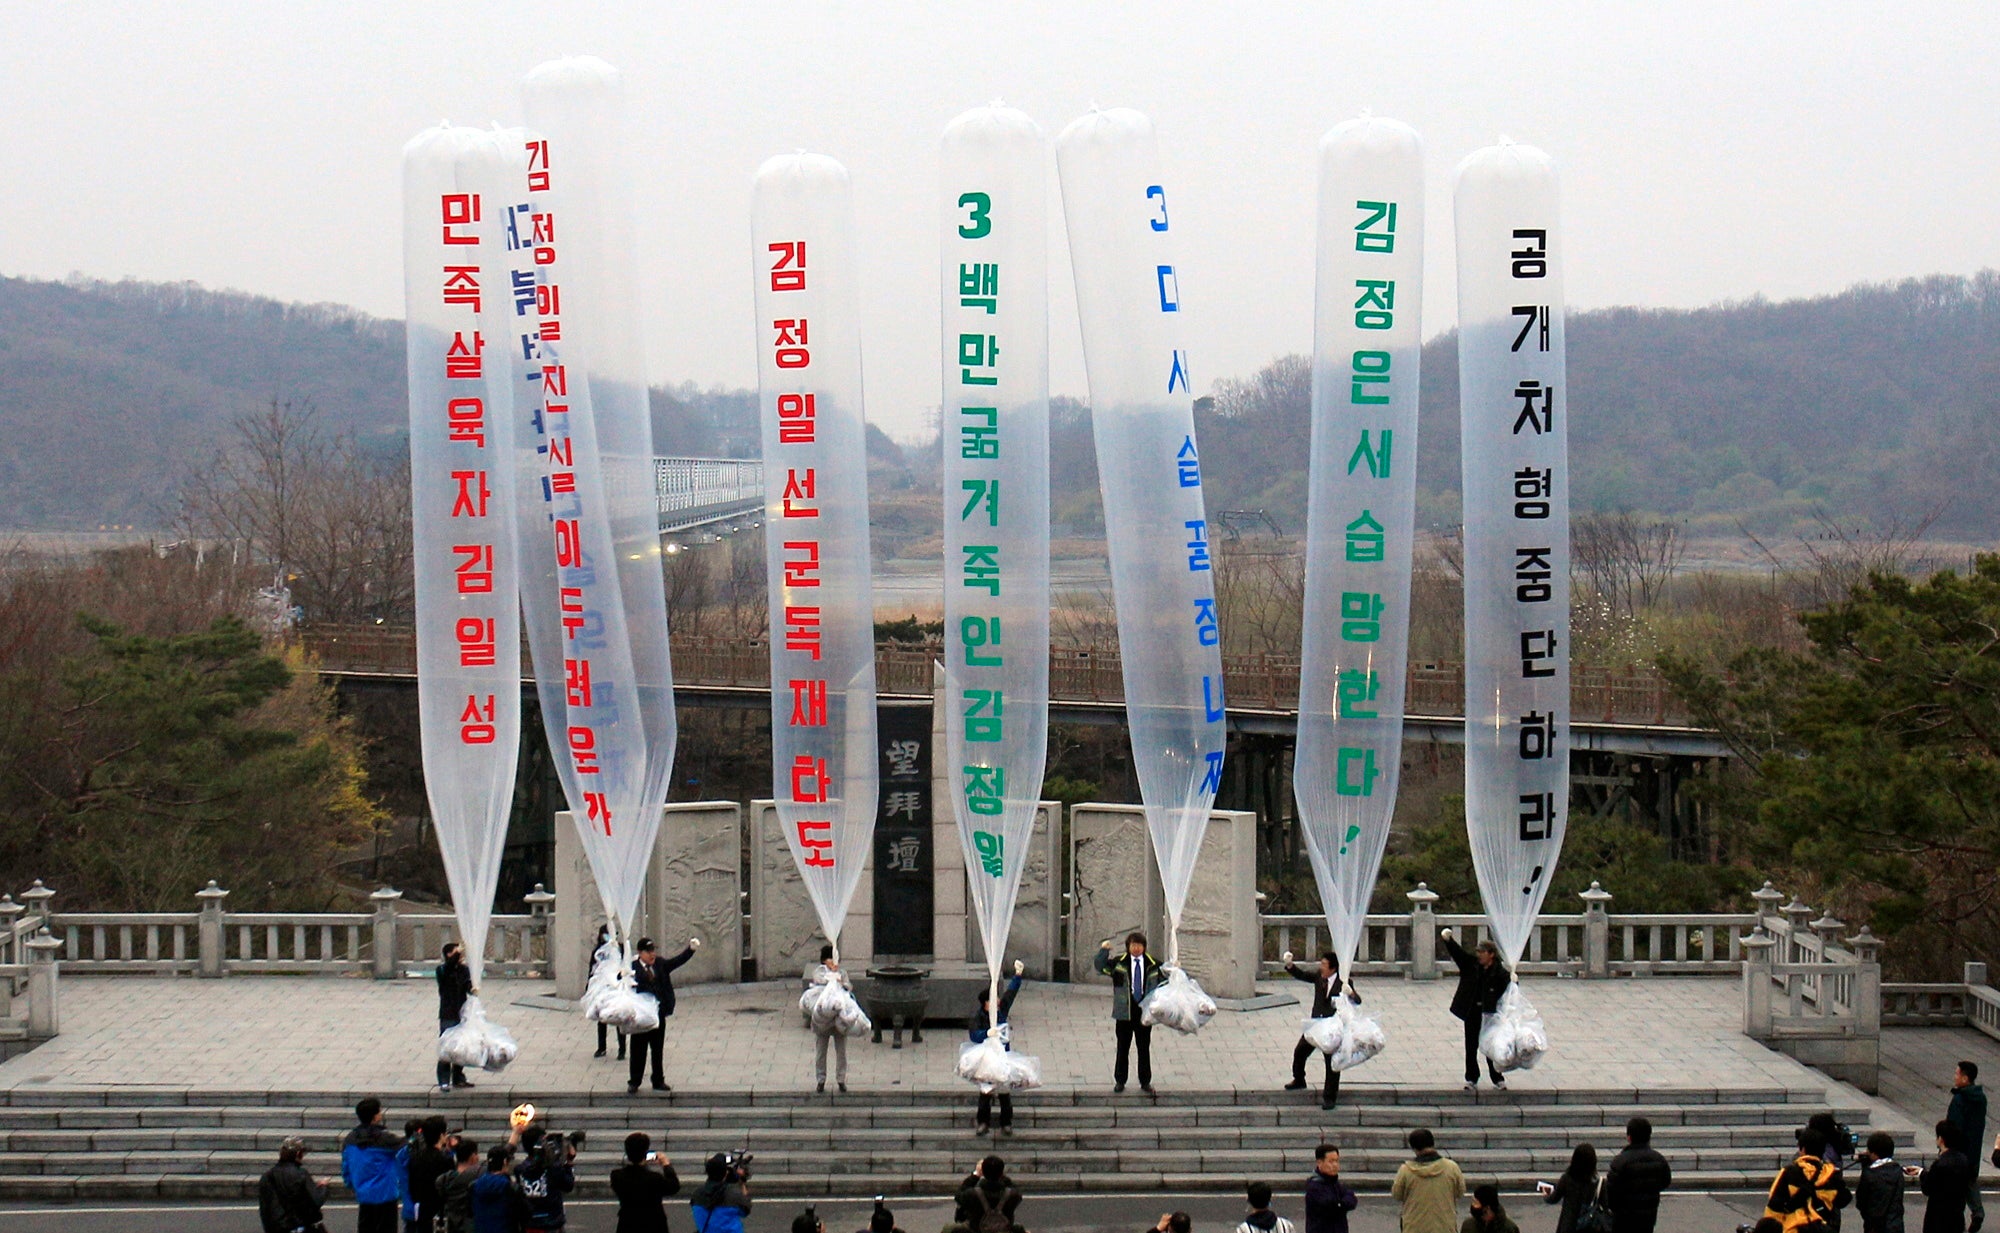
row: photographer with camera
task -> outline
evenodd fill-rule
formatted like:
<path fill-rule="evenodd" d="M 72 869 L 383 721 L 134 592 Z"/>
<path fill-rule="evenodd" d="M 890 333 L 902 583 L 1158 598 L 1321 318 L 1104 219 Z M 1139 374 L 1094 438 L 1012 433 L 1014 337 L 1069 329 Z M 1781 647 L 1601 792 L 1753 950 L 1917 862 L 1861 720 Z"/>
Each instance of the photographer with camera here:
<path fill-rule="evenodd" d="M 744 1233 L 744 1219 L 750 1212 L 752 1203 L 749 1193 L 750 1166 L 754 1158 L 747 1151 L 712 1154 L 705 1163 L 706 1180 L 690 1198 L 695 1233 Z"/>
<path fill-rule="evenodd" d="M 558 1233 L 567 1226 L 563 1195 L 575 1188 L 573 1165 L 578 1149 L 583 1145 L 583 1132 L 573 1132 L 567 1136 L 549 1134 L 541 1125 L 532 1124 L 521 1132 L 521 1142 L 526 1161 L 516 1170 L 515 1176 L 526 1204 L 525 1233 Z"/>
<path fill-rule="evenodd" d="M 625 1164 L 610 1173 L 610 1185 L 618 1203 L 617 1233 L 668 1233 L 668 1223 L 663 1205 L 665 1200 L 680 1193 L 681 1182 L 666 1153 L 651 1152 L 649 1135 L 633 1131 L 624 1141 Z"/>

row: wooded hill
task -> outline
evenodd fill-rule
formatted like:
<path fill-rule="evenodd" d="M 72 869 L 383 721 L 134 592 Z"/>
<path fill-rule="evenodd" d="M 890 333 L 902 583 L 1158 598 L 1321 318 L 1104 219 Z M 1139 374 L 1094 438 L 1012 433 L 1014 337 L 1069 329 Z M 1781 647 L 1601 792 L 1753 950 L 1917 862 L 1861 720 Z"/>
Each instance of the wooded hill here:
<path fill-rule="evenodd" d="M 1778 302 L 1754 300 L 1692 311 L 1613 309 L 1571 315 L 1568 328 L 1572 469 L 1579 508 L 1627 508 L 1688 518 L 1698 529 L 1782 531 L 1822 508 L 1840 517 L 1896 517 L 1906 523 L 1941 509 L 1938 530 L 1977 538 L 2000 530 L 2000 273 L 1856 287 L 1833 296 Z M 400 451 L 405 417 L 402 325 L 331 305 L 296 305 L 184 284 L 0 279 L 0 527 L 73 528 L 109 523 L 158 526 L 179 477 L 224 444 L 234 416 L 275 399 L 314 405 L 323 428 L 352 433 L 365 450 Z M 1251 377 L 1221 382 L 1198 406 L 1205 475 L 1215 509 L 1267 509 L 1289 532 L 1303 529 L 1310 376 L 1304 359 L 1286 356 Z M 1456 338 L 1447 334 L 1425 346 L 1418 474 L 1421 521 L 1441 528 L 1457 522 Z M 754 394 L 683 386 L 654 390 L 655 439 L 661 452 L 739 456 L 756 452 Z M 1053 413 L 1052 484 L 1056 519 L 1079 532 L 1101 525 L 1086 407 L 1059 399 Z M 871 457 L 878 465 L 901 466 L 895 446 L 871 431 Z M 913 452 L 917 469 L 935 475 L 935 455 Z"/>

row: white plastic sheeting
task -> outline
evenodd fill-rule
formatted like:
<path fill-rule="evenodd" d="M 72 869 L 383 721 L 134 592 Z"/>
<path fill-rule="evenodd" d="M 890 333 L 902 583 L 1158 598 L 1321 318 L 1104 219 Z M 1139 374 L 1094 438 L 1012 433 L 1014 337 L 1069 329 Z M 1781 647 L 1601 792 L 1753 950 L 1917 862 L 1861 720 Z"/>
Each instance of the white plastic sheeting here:
<path fill-rule="evenodd" d="M 872 1022 L 849 989 L 837 980 L 813 982 L 801 995 L 800 1006 L 815 1030 L 823 1033 L 830 1030 L 849 1037 L 858 1037 L 870 1034 L 873 1029 Z"/>
<path fill-rule="evenodd" d="M 1459 166 L 1455 191 L 1460 332 L 1459 349 L 1464 518 L 1464 603 L 1466 642 L 1466 816 L 1477 878 L 1498 947 L 1511 968 L 1521 959 L 1560 853 L 1566 822 L 1569 766 L 1570 658 L 1569 511 L 1563 297 L 1556 171 L 1547 155 L 1531 146 L 1504 144 L 1477 151 Z"/>
<path fill-rule="evenodd" d="M 585 992 L 580 1003 L 587 1020 L 616 1028 L 626 1035 L 650 1031 L 660 1024 L 658 1000 L 654 995 L 638 991 L 629 955 L 616 941 L 606 941 L 595 953 Z"/>
<path fill-rule="evenodd" d="M 506 1028 L 487 1019 L 480 1000 L 470 996 L 464 1005 L 459 1022 L 439 1035 L 437 1045 L 438 1059 L 461 1069 L 477 1068 L 491 1072 L 503 1071 L 518 1055 L 518 1045 Z"/>
<path fill-rule="evenodd" d="M 1008 1024 L 994 1027 L 983 1042 L 961 1044 L 956 1066 L 958 1076 L 975 1084 L 984 1092 L 999 1090 L 1018 1092 L 1042 1086 L 1039 1058 L 1013 1053 L 1010 1048 Z"/>
<path fill-rule="evenodd" d="M 1141 1023 L 1150 1026 L 1164 1026 L 1182 1033 L 1193 1034 L 1208 1023 L 1218 1011 L 1218 1005 L 1185 970 L 1174 967 L 1166 969 L 1166 980 L 1147 995 L 1141 1004 Z"/>
<path fill-rule="evenodd" d="M 1343 1072 L 1371 1059 L 1387 1047 L 1387 1036 L 1377 1017 L 1343 998 L 1336 1005 L 1334 1014 L 1328 1017 L 1307 1019 L 1302 1026 L 1302 1035 L 1312 1045 L 1326 1055 L 1334 1070 Z"/>
<path fill-rule="evenodd" d="M 1037 816 L 1047 750 L 1049 606 L 1047 223 L 1048 142 L 1034 122 L 1019 111 L 993 106 L 966 112 L 946 127 L 942 142 L 942 320 L 945 651 L 947 776 L 989 975 L 992 1007 L 999 1004 L 999 985 L 1016 899 Z"/>
<path fill-rule="evenodd" d="M 777 815 L 827 938 L 835 946 L 870 850 L 878 801 L 873 619 L 859 307 L 851 189 L 845 167 L 825 156 L 796 153 L 767 160 L 754 178 L 752 234 L 760 408 L 767 497 L 765 531 L 769 591 L 773 776 Z"/>
<path fill-rule="evenodd" d="M 537 676 L 561 674 L 566 722 L 557 758 L 567 758 L 581 798 L 569 800 L 592 870 L 620 937 L 631 926 L 662 815 L 677 738 L 660 552 L 651 432 L 636 275 L 633 177 L 623 163 L 624 116 L 619 75 L 600 59 L 577 57 L 544 63 L 526 75 L 521 88 L 525 113 L 540 142 L 530 147 L 528 249 L 534 270 L 547 453 L 540 458 L 549 486 L 563 652 L 561 664 L 537 665 Z"/>
<path fill-rule="evenodd" d="M 404 150 L 404 244 L 419 714 L 425 786 L 468 965 L 478 982 L 514 789 L 520 732 L 518 571 L 514 535 L 513 387 L 506 357 L 509 269 L 500 222 L 525 165 L 518 143 L 504 142 L 491 132 L 445 126 L 420 133 Z"/>
<path fill-rule="evenodd" d="M 1478 1050 L 1502 1073 L 1516 1069 L 1532 1069 L 1549 1047 L 1546 1029 L 1538 1012 L 1528 1000 L 1518 983 L 1513 983 L 1501 996 L 1494 1013 L 1483 1016 L 1478 1042 Z"/>
<path fill-rule="evenodd" d="M 1223 766 L 1225 715 L 1211 543 L 1204 506 L 1179 274 L 1171 250 L 1174 199 L 1163 183 L 1158 143 L 1149 119 L 1134 110 L 1094 111 L 1069 125 L 1055 143 L 1082 332 L 1119 633 L 1131 747 L 1170 922 L 1167 963 L 1176 964 L 1179 922 Z"/>
<path fill-rule="evenodd" d="M 1413 130 L 1392 120 L 1364 117 L 1333 128 L 1320 144 L 1318 257 L 1308 518 L 1299 717 L 1293 788 L 1340 971 L 1351 971 L 1389 834 L 1399 778 L 1406 677 L 1409 596 L 1413 549 L 1423 266 L 1424 172 L 1421 140 Z"/>

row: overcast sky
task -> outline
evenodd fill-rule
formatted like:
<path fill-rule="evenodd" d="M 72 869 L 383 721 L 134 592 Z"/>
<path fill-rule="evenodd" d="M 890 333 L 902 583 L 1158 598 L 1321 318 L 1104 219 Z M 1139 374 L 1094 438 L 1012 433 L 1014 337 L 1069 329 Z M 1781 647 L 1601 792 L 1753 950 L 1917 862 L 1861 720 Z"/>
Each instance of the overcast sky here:
<path fill-rule="evenodd" d="M 184 280 L 401 316 L 398 153 L 410 134 L 437 121 L 519 120 L 515 83 L 534 64 L 560 54 L 598 54 L 625 72 L 632 109 L 650 367 L 659 379 L 754 385 L 748 221 L 750 175 L 767 155 L 803 147 L 841 158 L 852 172 L 860 221 L 869 416 L 897 437 L 912 437 L 938 401 L 936 137 L 958 111 L 998 98 L 1026 110 L 1052 135 L 1092 104 L 1134 106 L 1152 115 L 1165 151 L 1197 389 L 1311 345 L 1314 146 L 1325 129 L 1365 108 L 1412 123 L 1427 140 L 1430 176 L 1426 334 L 1453 322 L 1449 186 L 1456 161 L 1502 134 L 1547 148 L 1563 174 L 1571 306 L 1692 306 L 1757 294 L 1785 298 L 1918 273 L 1967 273 L 1992 264 L 2000 225 L 2000 4 L 1281 4 L 1013 0 L 1009 3 L 415 3 L 1 3 L 0 139 L 10 163 L 0 274 Z M 1052 167 L 1052 373 L 1057 392 L 1084 393 L 1079 341 Z"/>

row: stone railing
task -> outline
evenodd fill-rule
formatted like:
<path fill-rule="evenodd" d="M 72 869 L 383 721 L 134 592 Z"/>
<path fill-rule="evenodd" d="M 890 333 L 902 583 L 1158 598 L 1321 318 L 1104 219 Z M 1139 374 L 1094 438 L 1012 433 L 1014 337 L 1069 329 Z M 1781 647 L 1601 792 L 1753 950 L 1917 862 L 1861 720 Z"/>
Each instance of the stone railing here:
<path fill-rule="evenodd" d="M 1744 1032 L 1751 1037 L 1873 1094 L 1878 1088 L 1883 1007 L 1879 940 L 1865 927 L 1849 938 L 1846 924 L 1828 915 L 1813 920 L 1814 910 L 1796 900 L 1779 908 L 1785 897 L 1768 883 L 1752 896 L 1758 901 L 1759 933 L 1743 942 L 1747 953 L 1742 965 Z"/>
<path fill-rule="evenodd" d="M 1594 882 L 1582 893 L 1582 913 L 1539 915 L 1517 970 L 1526 974 L 1555 974 L 1591 978 L 1662 975 L 1737 975 L 1741 970 L 1745 941 L 1757 930 L 1757 914 L 1616 914 L 1609 911 L 1613 895 Z M 1357 975 L 1401 974 L 1416 980 L 1436 979 L 1450 965 L 1437 941 L 1437 930 L 1449 926 L 1469 949 L 1489 933 L 1485 915 L 1438 913 L 1433 909 L 1438 896 L 1422 883 L 1407 895 L 1412 907 L 1408 914 L 1369 914 L 1353 965 Z M 1307 963 L 1323 949 L 1326 925 L 1320 915 L 1263 915 L 1262 966 L 1267 973 L 1278 971 L 1281 955 L 1288 950 Z"/>
<path fill-rule="evenodd" d="M 225 909 L 228 892 L 212 881 L 195 895 L 199 906 L 192 912 L 134 913 L 112 912 L 69 913 L 48 911 L 46 891 L 38 907 L 63 969 L 78 974 L 138 972 L 183 973 L 212 978 L 234 973 L 357 974 L 389 980 L 434 966 L 443 944 L 458 937 L 454 915 L 401 909 L 401 892 L 385 888 L 372 893 L 373 911 L 345 913 L 232 912 Z M 555 897 L 540 886 L 526 898 L 528 913 L 493 915 L 486 942 L 485 971 L 508 976 L 544 976 L 548 970 L 548 914 Z"/>
<path fill-rule="evenodd" d="M 20 897 L 26 902 L 17 902 L 12 895 L 0 895 L 0 1059 L 13 1056 L 59 1034 L 59 968 L 55 957 L 60 944 L 46 934 L 47 900 L 54 894 L 37 881 Z"/>
<path fill-rule="evenodd" d="M 1886 983 L 1882 985 L 1882 1023 L 1888 1026 L 1971 1027 L 1995 1039 L 2000 1039 L 2000 992 L 1989 985 L 1987 964 L 1970 961 L 1964 965 L 1963 983 Z"/>

